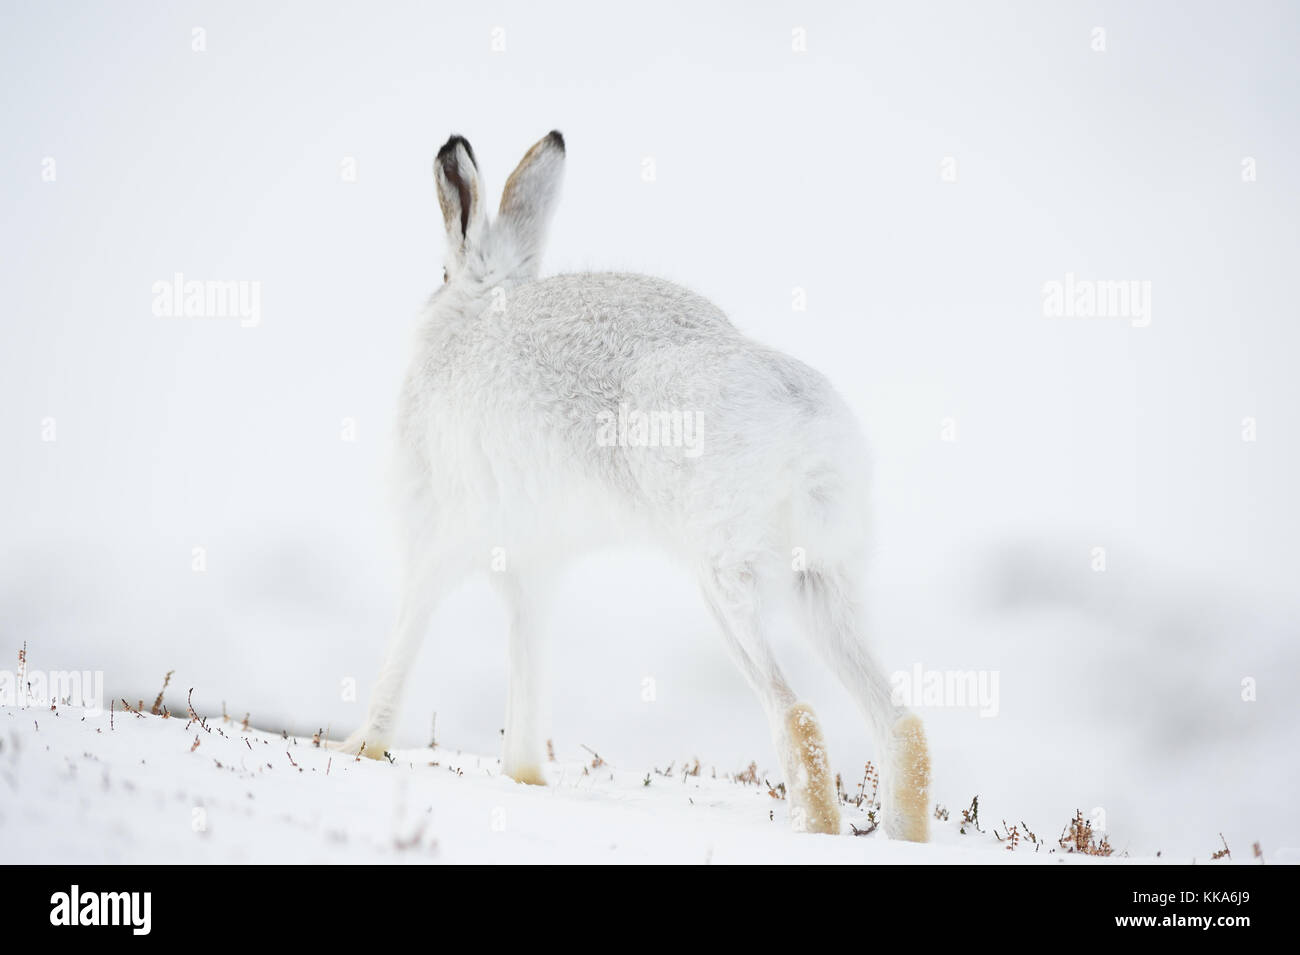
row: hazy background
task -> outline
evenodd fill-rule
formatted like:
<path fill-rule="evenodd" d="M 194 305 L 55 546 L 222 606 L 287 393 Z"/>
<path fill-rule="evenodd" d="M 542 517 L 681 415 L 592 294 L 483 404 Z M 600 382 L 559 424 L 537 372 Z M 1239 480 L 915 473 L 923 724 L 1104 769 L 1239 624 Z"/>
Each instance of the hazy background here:
<path fill-rule="evenodd" d="M 1206 857 L 1223 831 L 1238 856 L 1297 846 L 1300 603 L 1295 596 L 1300 385 L 1296 382 L 1300 17 L 1292 3 L 657 4 L 619 13 L 608 4 L 176 3 L 31 5 L 3 2 L 0 218 L 5 313 L 0 359 L 0 661 L 11 668 L 25 640 L 33 669 L 105 669 L 111 695 L 152 699 L 166 670 L 177 670 L 168 703 L 250 714 L 259 727 L 348 732 L 359 720 L 395 607 L 395 560 L 383 491 L 389 424 L 420 304 L 441 280 L 442 230 L 431 177 L 432 154 L 453 130 L 471 139 L 493 197 L 526 148 L 552 127 L 566 134 L 569 170 L 545 271 L 626 268 L 668 276 L 713 298 L 745 332 L 820 367 L 859 413 L 876 450 L 876 639 L 888 666 L 998 670 L 1001 714 L 927 710 L 939 800 L 955 810 L 978 792 L 988 820 L 1020 820 L 1053 839 L 1075 809 L 1101 808 L 1118 849 Z M 721 772 L 774 763 L 761 710 L 730 664 L 690 579 L 652 554 L 627 551 L 594 558 L 566 582 L 556 615 L 554 740 L 564 755 L 586 742 L 621 767 L 698 757 Z M 433 712 L 442 743 L 495 753 L 504 707 L 504 614 L 479 582 L 440 609 L 409 693 L 401 742 L 426 743 Z M 791 637 L 780 648 L 791 683 L 821 711 L 836 768 L 855 781 L 872 747 L 840 686 Z M 151 286 L 175 274 L 262 282 L 262 324 L 154 316 Z M 1044 318 L 1042 285 L 1065 277 L 1152 282 L 1152 322 Z M 206 547 L 207 572 L 191 571 L 192 548 Z M 1242 158 L 1255 158 L 1258 181 L 1242 182 Z M 359 703 L 340 699 L 346 678 L 359 683 Z M 1107 571 L 1092 571 L 1092 547 L 1106 548 Z M 1245 677 L 1258 680 L 1258 701 L 1241 701 Z M 341 419 L 356 419 L 357 440 L 341 441 Z M 1257 441 L 1242 441 L 1244 417 L 1257 419 Z M 793 29 L 806 30 L 807 52 L 792 51 Z"/>

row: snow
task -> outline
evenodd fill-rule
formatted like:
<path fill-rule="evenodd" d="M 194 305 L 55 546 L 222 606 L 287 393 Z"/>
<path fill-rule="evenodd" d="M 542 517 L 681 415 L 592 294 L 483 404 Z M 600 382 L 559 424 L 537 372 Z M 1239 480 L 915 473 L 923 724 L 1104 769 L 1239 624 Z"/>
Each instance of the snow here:
<path fill-rule="evenodd" d="M 0 40 L 1 124 L 15 144 L 0 154 L 0 284 L 6 296 L 0 391 L 0 677 L 26 644 L 32 669 L 102 671 L 107 697 L 151 701 L 168 670 L 215 729 L 192 754 L 183 720 L 116 716 L 114 731 L 70 713 L 0 713 L 0 842 L 18 858 L 540 858 L 807 859 L 1027 859 L 937 827 L 936 846 L 794 836 L 781 827 L 781 804 L 724 780 L 640 783 L 654 767 L 698 756 L 722 774 L 773 762 L 766 723 L 686 574 L 652 553 L 613 551 L 578 566 L 554 601 L 551 790 L 522 790 L 493 776 L 505 704 L 505 616 L 482 580 L 459 591 L 437 612 L 403 707 L 399 755 L 437 735 L 469 752 L 457 778 L 423 754 L 394 766 L 332 763 L 304 741 L 321 725 L 340 738 L 358 726 L 397 602 L 397 570 L 382 489 L 389 428 L 417 309 L 439 282 L 442 233 L 429 164 L 451 131 L 471 139 L 493 196 L 526 147 L 553 127 L 566 134 L 569 169 L 543 271 L 632 268 L 678 281 L 716 301 L 745 332 L 822 370 L 861 417 L 874 451 L 873 645 L 890 672 L 922 667 L 998 674 L 998 711 L 923 706 L 939 801 L 955 814 L 978 793 L 989 820 L 1025 821 L 1049 841 L 1079 808 L 1133 858 L 1206 859 L 1224 835 L 1238 857 L 1258 839 L 1270 861 L 1300 851 L 1300 602 L 1296 592 L 1300 413 L 1294 276 L 1300 250 L 1294 5 L 1229 17 L 1208 4 L 748 4 L 744 16 L 680 0 L 634 22 L 596 2 L 559 17 L 544 6 L 503 2 L 490 19 L 469 6 L 177 5 L 129 17 L 112 5 L 13 7 Z M 833 767 L 851 782 L 876 755 L 855 707 L 790 627 L 774 625 L 785 675 L 820 717 Z M 1044 317 L 1042 286 L 1066 277 L 1151 281 L 1151 324 Z M 154 316 L 151 287 L 175 276 L 262 282 L 260 324 Z M 214 733 L 223 708 L 272 733 L 261 757 Z M 397 849 L 427 811 L 439 854 Z M 580 776 L 585 742 L 617 766 L 613 780 Z M 292 770 L 274 734 L 284 727 L 299 737 Z M 199 799 L 210 812 L 206 836 L 189 828 Z M 807 28 L 808 52 L 791 54 L 791 27 Z M 1242 157 L 1258 162 L 1258 181 L 1241 180 Z M 1242 418 L 1258 420 L 1258 440 L 1242 441 Z"/>
<path fill-rule="evenodd" d="M 694 760 L 664 767 L 590 766 L 593 757 L 585 752 L 547 765 L 547 787 L 524 786 L 500 775 L 498 760 L 448 748 L 398 750 L 388 762 L 360 759 L 316 746 L 312 740 L 248 729 L 233 720 L 194 721 L 121 711 L 92 716 L 75 707 L 5 707 L 0 713 L 0 781 L 10 794 L 0 805 L 0 839 L 10 861 L 33 863 L 358 863 L 371 862 L 506 863 L 768 863 L 777 858 L 790 863 L 1085 863 L 1155 861 L 1150 859 L 1100 859 L 1064 853 L 1046 830 L 1035 834 L 1045 843 L 1037 853 L 1027 841 L 1009 852 L 984 819 L 984 833 L 959 834 L 957 822 L 936 823 L 932 844 L 891 842 L 879 831 L 854 837 L 850 827 L 869 828 L 865 809 L 844 805 L 844 834 L 836 838 L 790 832 L 783 800 L 771 796 L 767 785 L 743 783 L 704 762 L 693 776 Z"/>

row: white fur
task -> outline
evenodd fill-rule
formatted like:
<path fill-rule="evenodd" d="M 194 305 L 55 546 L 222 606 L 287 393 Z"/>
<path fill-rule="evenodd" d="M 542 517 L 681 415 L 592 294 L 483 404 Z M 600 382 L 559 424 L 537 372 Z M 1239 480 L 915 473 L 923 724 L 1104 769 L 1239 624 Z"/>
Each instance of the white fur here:
<path fill-rule="evenodd" d="M 401 398 L 397 471 L 406 573 L 404 600 L 364 726 L 339 746 L 377 756 L 391 738 L 404 680 L 438 600 L 470 572 L 487 571 L 510 608 L 509 684 L 503 771 L 517 779 L 540 782 L 544 756 L 540 722 L 541 616 L 563 565 L 591 548 L 639 532 L 661 544 L 695 574 L 733 658 L 765 706 L 797 818 L 818 796 L 801 790 L 799 756 L 788 735 L 787 718 L 797 699 L 772 658 L 767 607 L 784 593 L 794 593 L 807 634 L 859 703 L 885 762 L 885 831 L 917 839 L 916 820 L 900 820 L 887 778 L 900 758 L 890 731 L 906 711 L 892 703 L 886 675 L 865 644 L 858 592 L 867 535 L 866 450 L 853 416 L 823 376 L 800 362 L 745 338 L 713 304 L 660 279 L 630 274 L 568 274 L 537 280 L 538 258 L 563 171 L 564 141 L 553 133 L 531 149 L 507 187 L 499 217 L 489 222 L 472 153 L 456 136 L 440 152 L 435 172 L 449 240 L 448 281 L 428 303 Z M 702 426 L 698 446 L 622 446 L 598 440 L 601 426 L 622 407 L 630 411 L 691 413 Z M 492 569 L 493 553 L 504 557 L 504 569 Z"/>

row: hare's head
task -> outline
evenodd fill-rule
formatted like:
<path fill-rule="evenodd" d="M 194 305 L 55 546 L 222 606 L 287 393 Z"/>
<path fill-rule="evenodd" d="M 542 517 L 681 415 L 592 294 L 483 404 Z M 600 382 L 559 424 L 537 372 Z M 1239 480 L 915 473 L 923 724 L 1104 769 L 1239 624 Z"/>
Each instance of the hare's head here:
<path fill-rule="evenodd" d="M 536 277 L 546 230 L 556 202 L 563 173 L 565 150 L 563 136 L 554 130 L 531 147 L 505 184 L 496 220 L 489 220 L 475 155 L 467 139 L 453 134 L 438 152 L 434 165 L 437 192 L 447 232 L 448 252 L 444 265 L 446 282 L 455 285 L 479 284 L 489 286 Z"/>

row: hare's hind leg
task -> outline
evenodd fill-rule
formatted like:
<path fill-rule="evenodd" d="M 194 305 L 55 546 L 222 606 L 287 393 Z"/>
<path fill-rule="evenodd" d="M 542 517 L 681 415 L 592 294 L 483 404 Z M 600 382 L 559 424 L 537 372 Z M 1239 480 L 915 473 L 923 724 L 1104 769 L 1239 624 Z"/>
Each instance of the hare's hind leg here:
<path fill-rule="evenodd" d="M 494 582 L 507 603 L 509 613 L 508 688 L 503 761 L 503 773 L 521 783 L 545 786 L 543 712 L 545 701 L 545 670 L 544 617 L 555 580 L 555 574 L 538 571 L 523 573 L 512 571 L 493 574 Z"/>
<path fill-rule="evenodd" d="M 763 704 L 783 772 L 791 807 L 791 824 L 798 831 L 839 834 L 840 817 L 831 768 L 820 728 L 809 705 L 799 702 L 775 662 L 764 627 L 765 596 L 773 596 L 772 586 L 761 580 L 750 564 L 723 566 L 712 562 L 701 573 L 701 585 L 707 602 L 720 624 L 729 653 Z"/>
<path fill-rule="evenodd" d="M 890 838 L 921 842 L 928 841 L 930 765 L 924 730 L 919 717 L 893 702 L 889 679 L 865 641 L 861 609 L 854 594 L 856 577 L 848 566 L 832 569 L 806 570 L 797 575 L 796 586 L 799 609 L 812 642 L 855 699 L 872 728 L 876 750 L 882 762 L 881 795 L 885 832 Z"/>

